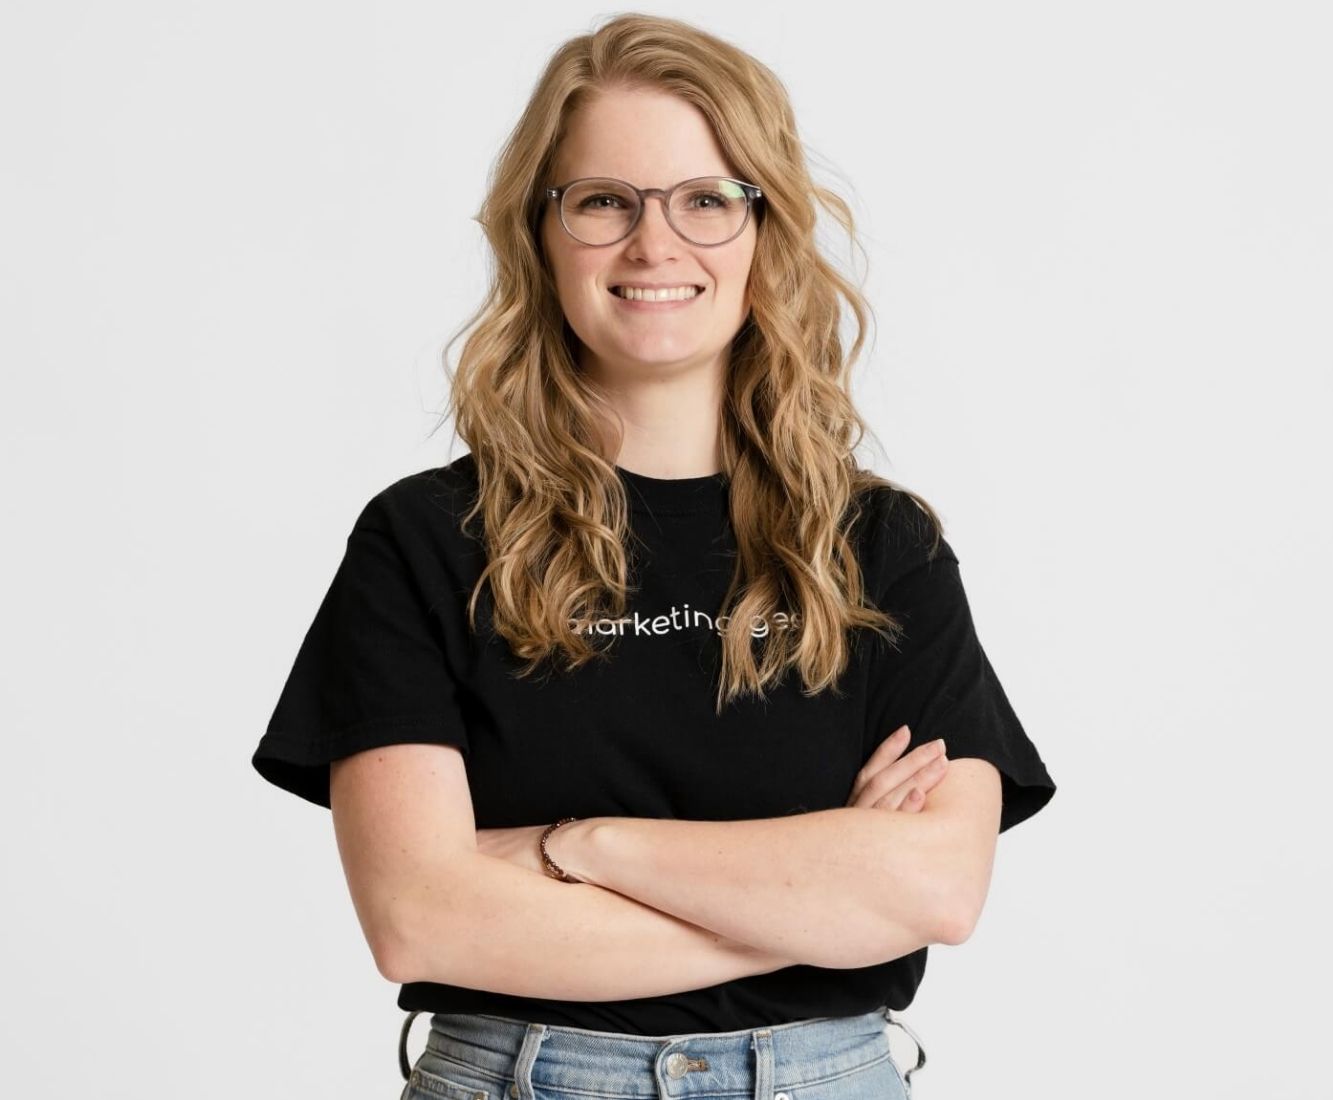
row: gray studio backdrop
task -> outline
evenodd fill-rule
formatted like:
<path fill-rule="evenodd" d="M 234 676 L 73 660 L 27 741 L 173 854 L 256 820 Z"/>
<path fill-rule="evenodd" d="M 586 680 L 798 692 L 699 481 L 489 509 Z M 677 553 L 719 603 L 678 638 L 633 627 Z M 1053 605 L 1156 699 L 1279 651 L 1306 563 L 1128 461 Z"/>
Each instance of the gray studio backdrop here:
<path fill-rule="evenodd" d="M 916 1098 L 1311 1097 L 1323 1072 L 1320 988 L 1329 969 L 1325 798 L 1329 761 L 1329 305 L 1333 297 L 1328 28 L 1316 3 L 917 4 L 777 3 L 650 5 L 738 41 L 786 81 L 822 181 L 843 191 L 861 222 L 878 339 L 856 372 L 858 398 L 886 450 L 876 468 L 927 496 L 944 514 L 989 655 L 1060 787 L 1050 810 L 1001 840 L 987 913 L 966 945 L 935 949 L 919 998 L 903 1015 L 928 1045 Z M 493 158 L 551 49 L 606 11 L 574 3 L 29 3 L 9 3 L 0 28 L 0 280 L 5 527 L 3 849 L 8 918 L 0 952 L 4 1092 L 10 1096 L 389 1097 L 398 1095 L 396 989 L 378 975 L 348 899 L 328 814 L 262 783 L 248 762 L 360 505 L 388 482 L 462 453 L 448 430 L 428 436 L 445 394 L 439 351 L 482 293 L 486 259 L 474 214 Z M 830 226 L 834 252 L 859 265 Z"/>

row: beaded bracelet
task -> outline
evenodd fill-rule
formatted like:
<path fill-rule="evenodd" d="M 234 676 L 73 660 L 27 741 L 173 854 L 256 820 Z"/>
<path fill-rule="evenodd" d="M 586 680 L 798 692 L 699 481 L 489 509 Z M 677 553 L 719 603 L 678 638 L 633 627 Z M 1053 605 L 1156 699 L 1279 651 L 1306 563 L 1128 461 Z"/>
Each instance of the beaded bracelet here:
<path fill-rule="evenodd" d="M 563 825 L 578 820 L 574 817 L 565 817 L 546 827 L 540 838 L 539 849 L 545 872 L 550 876 L 565 882 L 578 883 L 584 881 L 570 875 L 557 865 L 547 852 L 547 839 L 554 830 Z"/>

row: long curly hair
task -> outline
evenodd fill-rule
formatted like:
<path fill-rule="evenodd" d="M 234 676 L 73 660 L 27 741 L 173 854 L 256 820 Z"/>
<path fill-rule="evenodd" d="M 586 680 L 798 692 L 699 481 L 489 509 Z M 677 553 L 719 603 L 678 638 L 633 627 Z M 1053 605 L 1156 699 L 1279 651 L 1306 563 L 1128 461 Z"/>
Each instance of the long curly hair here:
<path fill-rule="evenodd" d="M 542 189 L 571 114 L 592 97 L 618 88 L 650 88 L 676 95 L 704 113 L 737 173 L 764 189 L 755 213 L 757 236 L 750 274 L 751 312 L 731 346 L 719 432 L 737 562 L 721 609 L 735 629 L 724 630 L 716 710 L 747 692 L 760 697 L 795 666 L 808 696 L 837 686 L 851 656 L 848 631 L 868 627 L 896 643 L 901 627 L 893 616 L 868 603 L 852 536 L 866 491 L 883 486 L 915 503 L 938 545 L 943 524 L 925 499 L 859 466 L 853 453 L 869 429 L 851 403 L 849 372 L 863 345 L 870 304 L 823 256 L 815 240 L 818 202 L 856 239 L 852 213 L 842 198 L 812 181 L 786 89 L 770 69 L 737 47 L 679 20 L 628 13 L 564 44 L 553 54 L 492 169 L 478 220 L 494 253 L 487 297 L 444 348 L 450 415 L 476 462 L 480 491 L 463 524 L 482 514 L 487 563 L 468 603 L 468 623 L 475 632 L 478 601 L 487 582 L 493 598 L 493 627 L 531 673 L 548 658 L 572 670 L 611 652 L 592 643 L 599 635 L 574 628 L 591 618 L 624 616 L 631 587 L 627 496 L 597 425 L 617 420 L 605 396 L 578 367 L 577 340 L 566 322 L 541 246 Z M 761 655 L 746 624 L 768 621 L 781 609 L 800 629 L 766 632 Z M 841 298 L 855 319 L 855 340 L 846 356 L 840 336 Z M 467 335 L 456 370 L 449 367 L 450 348 Z"/>

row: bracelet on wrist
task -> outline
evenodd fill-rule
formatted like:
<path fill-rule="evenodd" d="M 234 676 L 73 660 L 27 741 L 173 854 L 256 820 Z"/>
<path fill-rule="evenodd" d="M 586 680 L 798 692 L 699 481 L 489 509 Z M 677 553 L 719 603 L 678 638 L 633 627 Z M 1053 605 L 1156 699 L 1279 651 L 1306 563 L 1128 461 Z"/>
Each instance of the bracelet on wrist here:
<path fill-rule="evenodd" d="M 547 826 L 541 835 L 539 843 L 539 850 L 544 870 L 547 875 L 564 882 L 579 883 L 584 881 L 567 873 L 551 858 L 547 849 L 547 839 L 556 829 L 564 825 L 579 820 L 574 817 L 565 817 Z"/>

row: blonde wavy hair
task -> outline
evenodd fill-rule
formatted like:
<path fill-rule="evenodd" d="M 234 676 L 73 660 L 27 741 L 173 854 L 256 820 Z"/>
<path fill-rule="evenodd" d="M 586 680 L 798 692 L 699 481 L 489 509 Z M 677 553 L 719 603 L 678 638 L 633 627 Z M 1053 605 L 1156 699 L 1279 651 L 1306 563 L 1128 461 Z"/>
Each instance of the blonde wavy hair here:
<path fill-rule="evenodd" d="M 493 167 L 478 220 L 494 254 L 487 297 L 443 350 L 451 390 L 448 411 L 476 462 L 480 491 L 463 524 L 482 514 L 487 563 L 467 605 L 473 631 L 483 586 L 491 584 L 494 629 L 526 664 L 519 676 L 561 656 L 568 671 L 611 653 L 575 624 L 625 614 L 630 591 L 627 497 L 598 427 L 617 419 L 603 395 L 577 366 L 577 339 L 569 329 L 541 249 L 542 188 L 571 115 L 590 98 L 618 88 L 650 88 L 676 95 L 702 111 L 739 176 L 762 187 L 765 198 L 756 206 L 757 239 L 750 275 L 751 314 L 732 342 L 720 425 L 722 458 L 737 551 L 735 568 L 719 614 L 740 628 L 724 630 L 716 709 L 747 692 L 760 697 L 796 666 L 808 696 L 833 688 L 850 661 L 849 630 L 869 627 L 896 643 L 901 627 L 893 616 L 868 603 L 852 535 L 865 491 L 882 486 L 911 499 L 939 542 L 942 524 L 926 500 L 858 466 L 853 453 L 869 429 L 852 406 L 848 374 L 864 342 L 869 303 L 822 255 L 815 241 L 818 202 L 856 239 L 851 211 L 840 197 L 812 182 L 786 89 L 770 70 L 742 50 L 679 20 L 628 13 L 562 45 L 552 57 Z M 762 656 L 745 624 L 769 621 L 778 610 L 791 612 L 800 629 L 767 632 Z M 855 319 L 856 337 L 846 356 L 839 335 L 842 298 Z M 449 348 L 467 334 L 456 370 L 449 367 Z"/>

